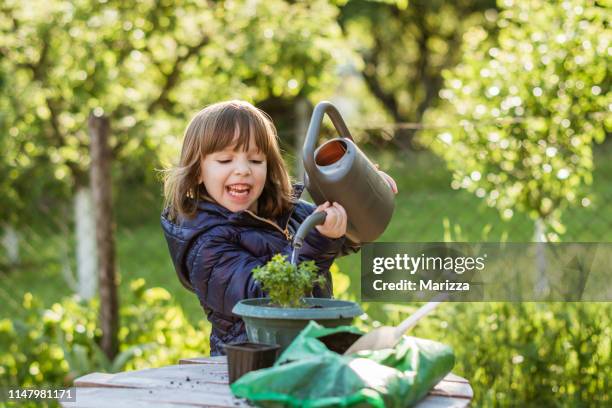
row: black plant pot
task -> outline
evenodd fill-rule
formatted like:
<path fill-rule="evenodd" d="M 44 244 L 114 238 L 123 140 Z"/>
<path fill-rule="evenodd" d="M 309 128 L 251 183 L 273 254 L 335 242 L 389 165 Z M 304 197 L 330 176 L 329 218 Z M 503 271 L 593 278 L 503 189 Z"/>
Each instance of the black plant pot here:
<path fill-rule="evenodd" d="M 229 380 L 230 384 L 248 372 L 271 367 L 277 359 L 280 346 L 267 344 L 244 342 L 243 343 L 227 344 L 224 347 L 227 355 L 229 376 Z"/>

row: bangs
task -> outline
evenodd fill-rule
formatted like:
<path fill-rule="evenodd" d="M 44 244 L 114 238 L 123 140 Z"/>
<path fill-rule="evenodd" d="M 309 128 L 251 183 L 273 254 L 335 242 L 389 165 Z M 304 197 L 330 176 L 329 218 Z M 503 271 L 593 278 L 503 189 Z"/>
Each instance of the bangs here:
<path fill-rule="evenodd" d="M 252 137 L 259 151 L 268 156 L 273 145 L 276 134 L 275 129 L 267 115 L 255 107 L 232 103 L 222 107 L 219 111 L 217 118 L 213 122 L 208 130 L 211 134 L 204 138 L 203 155 L 223 150 L 233 145 L 236 151 L 240 150 L 249 151 Z"/>

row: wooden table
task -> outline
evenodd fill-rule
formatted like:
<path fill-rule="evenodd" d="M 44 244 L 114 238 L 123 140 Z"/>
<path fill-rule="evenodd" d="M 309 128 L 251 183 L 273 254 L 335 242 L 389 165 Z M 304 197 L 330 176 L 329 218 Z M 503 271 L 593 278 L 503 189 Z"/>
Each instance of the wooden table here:
<path fill-rule="evenodd" d="M 74 383 L 76 390 L 76 402 L 62 402 L 62 407 L 110 407 L 114 408 L 161 407 L 248 407 L 252 406 L 246 400 L 234 397 L 231 393 L 228 383 L 228 374 L 226 357 L 205 357 L 181 360 L 178 365 L 112 374 L 94 373 L 77 378 Z M 473 396 L 472 389 L 467 380 L 450 373 L 416 406 L 420 408 L 463 407 L 468 406 Z"/>

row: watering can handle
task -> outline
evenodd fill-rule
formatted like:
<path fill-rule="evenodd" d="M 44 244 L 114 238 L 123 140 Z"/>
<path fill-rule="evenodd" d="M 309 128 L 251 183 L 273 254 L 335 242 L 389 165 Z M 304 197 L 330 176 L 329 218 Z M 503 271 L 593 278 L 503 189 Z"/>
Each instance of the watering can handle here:
<path fill-rule="evenodd" d="M 315 169 L 314 154 L 320 133 L 320 128 L 325 114 L 327 113 L 339 135 L 343 138 L 353 139 L 344 121 L 336 107 L 330 102 L 326 101 L 322 101 L 315 106 L 307 132 L 303 150 L 303 159 L 306 172 L 311 172 Z"/>

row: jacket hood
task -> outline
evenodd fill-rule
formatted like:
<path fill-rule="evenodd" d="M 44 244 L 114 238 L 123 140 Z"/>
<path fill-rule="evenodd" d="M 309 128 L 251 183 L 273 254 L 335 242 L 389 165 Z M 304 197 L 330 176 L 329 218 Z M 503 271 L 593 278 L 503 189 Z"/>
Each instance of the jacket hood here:
<path fill-rule="evenodd" d="M 201 234 L 215 227 L 231 224 L 248 225 L 252 223 L 257 225 L 257 221 L 245 211 L 233 212 L 215 202 L 207 201 L 199 201 L 197 214 L 191 219 L 179 217 L 177 220 L 173 221 L 168 218 L 169 209 L 165 208 L 161 215 L 161 225 L 176 272 L 181 283 L 189 290 L 194 291 L 185 262 L 188 251 Z M 305 187 L 301 184 L 294 184 L 292 195 L 295 201 L 299 199 Z M 282 225 L 286 224 L 289 213 L 277 221 Z"/>

